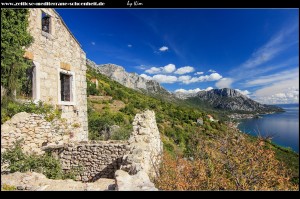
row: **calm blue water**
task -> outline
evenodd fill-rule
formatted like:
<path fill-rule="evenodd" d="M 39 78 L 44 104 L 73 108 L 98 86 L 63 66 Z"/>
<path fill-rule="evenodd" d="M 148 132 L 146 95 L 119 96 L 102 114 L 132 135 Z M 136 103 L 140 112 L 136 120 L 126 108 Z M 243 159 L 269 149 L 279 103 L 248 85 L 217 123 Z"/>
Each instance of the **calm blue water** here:
<path fill-rule="evenodd" d="M 259 135 L 259 134 L 263 136 L 267 135 L 271 135 L 273 137 L 272 142 L 273 142 L 281 146 L 287 147 L 291 148 L 299 154 L 299 104 L 290 104 L 286 105 L 277 105 L 285 109 L 286 112 L 266 115 L 262 115 L 262 118 L 254 119 L 256 118 L 250 119 L 246 119 L 242 120 L 238 127 L 242 131 L 254 135 Z"/>

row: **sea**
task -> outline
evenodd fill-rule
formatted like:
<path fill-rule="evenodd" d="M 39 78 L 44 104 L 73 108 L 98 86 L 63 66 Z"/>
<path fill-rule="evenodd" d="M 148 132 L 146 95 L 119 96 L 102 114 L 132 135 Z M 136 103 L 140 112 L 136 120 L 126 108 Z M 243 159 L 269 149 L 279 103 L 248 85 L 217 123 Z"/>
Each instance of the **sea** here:
<path fill-rule="evenodd" d="M 260 115 L 262 117 L 258 118 L 245 119 L 241 120 L 238 126 L 239 130 L 252 135 L 257 136 L 259 135 L 264 136 L 268 136 L 272 137 L 272 142 L 278 145 L 291 148 L 295 152 L 299 153 L 299 104 L 280 104 L 276 105 L 283 108 L 286 112 L 279 113 Z"/>

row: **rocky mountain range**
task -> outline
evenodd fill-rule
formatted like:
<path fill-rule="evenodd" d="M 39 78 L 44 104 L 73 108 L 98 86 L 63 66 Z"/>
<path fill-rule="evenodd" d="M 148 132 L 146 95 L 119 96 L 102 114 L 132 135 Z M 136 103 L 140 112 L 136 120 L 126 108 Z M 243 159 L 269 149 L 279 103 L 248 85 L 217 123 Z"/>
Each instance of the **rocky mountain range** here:
<path fill-rule="evenodd" d="M 152 80 L 148 80 L 135 73 L 130 73 L 125 71 L 125 69 L 121 66 L 120 66 L 113 64 L 104 64 L 98 65 L 94 62 L 88 59 L 87 60 L 87 65 L 88 65 L 95 69 L 100 73 L 112 79 L 129 88 L 136 89 L 134 90 L 139 90 L 148 94 L 159 95 L 163 96 L 174 97 L 174 95 L 161 86 L 157 81 Z"/>
<path fill-rule="evenodd" d="M 125 71 L 124 67 L 113 64 L 104 64 L 98 65 L 94 62 L 88 59 L 87 60 L 87 65 L 88 65 L 95 69 L 100 73 L 112 79 L 129 88 L 141 91 L 148 94 L 161 97 L 167 100 L 177 100 L 181 101 L 183 100 L 193 105 L 205 108 L 212 109 L 224 110 L 234 112 L 245 112 L 266 113 L 282 111 L 282 109 L 276 106 L 261 104 L 251 99 L 237 91 L 233 89 L 228 88 L 218 89 L 214 89 L 207 91 L 200 91 L 197 93 L 188 93 L 178 92 L 172 93 L 168 91 L 163 87 L 156 81 L 146 79 L 135 73 L 130 73 Z"/>
<path fill-rule="evenodd" d="M 244 112 L 266 113 L 284 111 L 280 107 L 269 105 L 262 104 L 255 101 L 242 94 L 236 90 L 228 88 L 221 89 L 214 89 L 207 91 L 201 91 L 197 93 L 186 96 L 185 97 L 186 100 L 195 104 L 203 105 L 205 104 L 215 109 L 236 112 L 242 111 Z"/>

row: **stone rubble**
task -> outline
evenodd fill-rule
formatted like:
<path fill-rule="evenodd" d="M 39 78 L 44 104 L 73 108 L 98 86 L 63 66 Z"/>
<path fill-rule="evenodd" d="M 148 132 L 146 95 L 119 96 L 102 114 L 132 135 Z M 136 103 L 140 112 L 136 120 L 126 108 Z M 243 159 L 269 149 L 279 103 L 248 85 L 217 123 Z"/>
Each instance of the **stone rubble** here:
<path fill-rule="evenodd" d="M 144 171 L 140 171 L 138 172 L 134 175 L 130 175 L 126 172 L 122 170 L 118 170 L 115 174 L 116 182 L 116 190 L 119 191 L 156 191 L 158 190 L 150 180 L 148 175 Z"/>

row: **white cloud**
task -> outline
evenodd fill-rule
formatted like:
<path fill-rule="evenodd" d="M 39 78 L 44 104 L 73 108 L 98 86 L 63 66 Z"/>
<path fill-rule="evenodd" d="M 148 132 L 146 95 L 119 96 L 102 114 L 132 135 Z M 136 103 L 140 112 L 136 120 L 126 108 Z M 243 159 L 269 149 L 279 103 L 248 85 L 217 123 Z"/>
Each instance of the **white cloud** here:
<path fill-rule="evenodd" d="M 214 88 L 212 87 L 208 87 L 204 90 L 207 91 L 212 90 Z"/>
<path fill-rule="evenodd" d="M 248 97 L 250 97 L 248 96 L 252 93 L 247 90 L 244 90 L 236 89 L 235 90 Z"/>
<path fill-rule="evenodd" d="M 194 75 L 201 75 L 205 73 L 203 72 L 198 72 L 194 73 Z"/>
<path fill-rule="evenodd" d="M 141 74 L 140 76 L 148 80 L 152 80 L 153 78 L 152 77 L 145 74 Z"/>
<path fill-rule="evenodd" d="M 152 67 L 144 72 L 147 72 L 145 73 L 152 74 L 167 73 L 171 73 L 175 71 L 176 69 L 175 65 L 173 64 L 169 64 L 163 67 Z"/>
<path fill-rule="evenodd" d="M 286 104 L 295 103 L 299 103 L 299 89 L 292 87 L 290 87 L 284 92 L 275 93 L 275 94 L 267 96 L 256 96 L 255 99 L 256 100 L 262 103 L 267 104 Z"/>
<path fill-rule="evenodd" d="M 182 76 L 185 77 L 182 81 L 182 83 L 187 84 L 199 82 L 214 81 L 216 81 L 222 78 L 223 77 L 219 74 L 217 73 L 211 73 L 213 74 L 202 76 L 196 77 L 192 77 L 188 76 L 190 77 L 188 80 L 187 76 Z"/>
<path fill-rule="evenodd" d="M 271 84 L 272 85 L 267 85 L 262 88 L 255 91 L 253 95 L 255 100 L 256 100 L 262 103 L 269 104 L 276 104 L 295 103 L 299 103 L 299 76 L 296 77 L 292 79 L 288 79 L 280 81 L 276 81 Z"/>
<path fill-rule="evenodd" d="M 216 82 L 215 86 L 218 88 L 230 88 L 233 81 L 233 79 L 231 78 L 223 78 L 221 79 L 217 82 Z"/>
<path fill-rule="evenodd" d="M 152 80 L 155 80 L 160 83 L 174 83 L 178 81 L 176 80 L 178 80 L 176 76 L 171 76 L 159 74 L 158 75 L 154 75 L 152 78 L 154 79 Z"/>
<path fill-rule="evenodd" d="M 130 48 L 133 46 L 130 44 L 126 45 Z"/>
<path fill-rule="evenodd" d="M 175 71 L 176 69 L 175 65 L 173 64 L 169 64 L 167 65 L 163 67 L 162 66 L 162 71 L 166 73 L 171 73 Z"/>
<path fill-rule="evenodd" d="M 152 67 L 144 72 L 151 74 L 156 74 L 161 72 L 161 68 L 153 67 Z"/>
<path fill-rule="evenodd" d="M 214 81 L 219 80 L 223 77 L 219 74 L 217 73 L 213 73 L 209 75 L 207 81 Z"/>
<path fill-rule="evenodd" d="M 163 47 L 159 48 L 159 51 L 163 52 L 168 50 L 169 48 L 166 46 L 161 46 Z"/>
<path fill-rule="evenodd" d="M 175 74 L 180 74 L 180 75 L 188 73 L 194 72 L 195 69 L 193 67 L 189 66 L 185 66 L 185 67 L 178 68 L 175 72 Z"/>
<path fill-rule="evenodd" d="M 184 82 L 185 81 L 189 81 L 191 78 L 192 77 L 187 75 L 185 76 L 180 76 L 179 75 L 178 80 Z"/>
<path fill-rule="evenodd" d="M 198 93 L 198 92 L 203 90 L 199 88 L 198 88 L 194 89 L 191 89 L 187 90 L 183 89 L 179 89 L 175 90 L 175 93 L 178 92 L 189 94 L 188 93 L 190 94 L 193 93 Z"/>
<path fill-rule="evenodd" d="M 91 42 L 91 44 L 95 46 L 97 44 L 95 42 Z"/>
<path fill-rule="evenodd" d="M 202 89 L 198 88 L 186 90 L 184 89 L 177 89 L 173 92 L 176 92 L 174 93 L 179 92 L 187 94 L 190 94 L 197 93 L 201 91 L 208 91 L 214 88 L 211 87 L 207 87 L 206 89 Z"/>
<path fill-rule="evenodd" d="M 216 71 L 211 69 L 207 72 L 215 73 Z"/>

